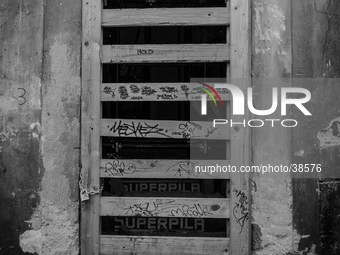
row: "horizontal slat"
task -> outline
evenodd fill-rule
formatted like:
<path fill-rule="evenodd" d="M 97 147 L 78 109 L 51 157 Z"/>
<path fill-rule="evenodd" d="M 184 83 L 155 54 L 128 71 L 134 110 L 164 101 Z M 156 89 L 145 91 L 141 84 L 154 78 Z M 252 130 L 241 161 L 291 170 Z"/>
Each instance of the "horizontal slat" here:
<path fill-rule="evenodd" d="M 128 236 L 110 236 L 102 235 L 100 238 L 100 255 L 110 255 L 114 254 L 119 255 L 128 255 L 132 254 L 145 255 L 155 254 L 172 255 L 187 255 L 191 254 L 198 255 L 204 255 L 208 254 L 221 255 L 225 254 L 226 250 L 229 250 L 229 238 L 203 238 L 173 237 L 169 236 L 163 237 L 150 237 Z"/>
<path fill-rule="evenodd" d="M 102 27 L 127 26 L 175 26 L 186 25 L 190 26 L 205 25 L 228 25 L 230 22 L 229 8 L 160 8 L 156 9 L 152 8 L 153 9 L 119 9 L 103 10 L 102 15 Z"/>
<path fill-rule="evenodd" d="M 101 85 L 101 101 L 162 101 L 166 100 L 171 101 L 201 101 L 201 96 L 204 92 L 199 88 L 204 88 L 204 86 L 200 84 L 196 83 L 116 83 L 112 84 L 106 83 Z M 222 89 L 216 89 L 222 100 L 227 101 L 231 98 L 228 90 Z M 207 100 L 212 100 L 208 95 Z M 213 86 L 210 82 L 209 84 Z"/>
<path fill-rule="evenodd" d="M 214 128 L 212 122 L 175 121 L 143 120 L 111 119 L 101 119 L 101 136 L 122 137 L 154 138 L 164 138 L 187 139 L 229 139 L 229 130 L 228 125 L 219 125 Z"/>
<path fill-rule="evenodd" d="M 160 63 L 183 62 L 211 62 L 226 61 L 230 60 L 229 46 L 226 44 L 184 44 L 180 45 L 104 45 L 102 48 L 102 63 L 143 63 L 147 62 Z"/>
<path fill-rule="evenodd" d="M 145 159 L 135 160 L 109 159 L 101 159 L 101 178 L 155 178 L 198 179 L 230 179 L 230 173 L 226 171 L 222 171 L 224 166 L 228 167 L 230 164 L 229 160 L 222 161 L 212 160 L 149 160 Z M 195 166 L 216 166 L 216 165 L 220 166 L 222 170 L 218 170 L 217 166 L 216 168 L 218 172 L 211 173 L 195 171 Z M 213 168 L 207 168 L 208 170 Z"/>
<path fill-rule="evenodd" d="M 204 218 L 229 218 L 229 199 L 225 198 L 163 198 L 141 197 L 101 197 L 100 208 L 100 216 L 132 216 L 155 217 L 181 217 Z"/>

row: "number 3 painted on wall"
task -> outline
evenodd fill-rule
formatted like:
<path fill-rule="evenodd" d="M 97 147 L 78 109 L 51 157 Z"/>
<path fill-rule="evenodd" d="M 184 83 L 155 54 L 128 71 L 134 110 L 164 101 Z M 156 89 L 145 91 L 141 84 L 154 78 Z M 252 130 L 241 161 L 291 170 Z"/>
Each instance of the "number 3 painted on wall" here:
<path fill-rule="evenodd" d="M 24 101 L 21 103 L 18 104 L 21 105 L 22 105 L 26 103 L 26 98 L 24 97 L 26 94 L 26 90 L 23 88 L 18 88 L 18 90 L 22 90 L 22 95 L 19 96 L 20 99 L 21 97 Z"/>

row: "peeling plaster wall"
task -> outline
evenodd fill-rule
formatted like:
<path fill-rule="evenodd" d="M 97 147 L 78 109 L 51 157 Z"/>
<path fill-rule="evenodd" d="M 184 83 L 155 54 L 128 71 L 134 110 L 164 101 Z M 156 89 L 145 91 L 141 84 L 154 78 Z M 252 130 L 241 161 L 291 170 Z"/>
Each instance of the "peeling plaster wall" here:
<path fill-rule="evenodd" d="M 1 0 L 0 5 L 0 209 L 0 254 L 11 254 L 15 255 L 22 254 L 19 244 L 19 235 L 30 228 L 28 222 L 35 209 L 40 204 L 40 183 L 44 170 L 41 163 L 40 148 L 41 104 L 40 96 L 41 88 L 42 60 L 43 2 L 38 0 L 17 1 L 11 0 Z"/>
<path fill-rule="evenodd" d="M 80 57 L 81 35 L 81 1 L 73 1 L 1 0 L 0 5 L 0 162 L 0 235 L 0 254 L 79 254 L 79 229 L 78 186 L 80 138 Z"/>
<path fill-rule="evenodd" d="M 302 0 L 293 2 L 293 35 L 293 76 L 300 79 L 295 80 L 294 86 L 304 87 L 310 90 L 312 94 L 312 101 L 307 105 L 313 114 L 312 118 L 305 118 L 297 113 L 293 113 L 299 120 L 299 126 L 293 131 L 293 152 L 302 151 L 303 153 L 294 157 L 294 163 L 312 163 L 317 162 L 322 164 L 323 173 L 315 178 L 296 179 L 293 183 L 293 225 L 298 234 L 306 237 L 298 242 L 298 254 L 322 254 L 333 255 L 340 254 L 340 198 L 339 185 L 340 147 L 339 129 L 340 107 L 340 88 L 338 79 L 340 74 L 340 43 L 339 39 L 340 33 L 340 2 L 333 0 L 320 0 L 316 1 Z M 309 80 L 305 78 L 315 78 Z"/>
<path fill-rule="evenodd" d="M 282 177 L 254 175 L 252 195 L 253 201 L 253 244 L 254 254 L 324 254 L 331 255 L 340 254 L 340 208 L 339 203 L 340 127 L 340 92 L 339 79 L 340 69 L 340 44 L 339 40 L 340 26 L 340 2 L 333 0 L 317 0 L 285 1 L 253 0 L 253 85 L 256 95 L 254 104 L 259 109 L 268 109 L 271 92 L 269 88 L 273 86 L 285 86 L 304 87 L 311 91 L 312 99 L 306 106 L 312 113 L 313 117 L 306 117 L 297 109 L 291 109 L 291 117 L 298 120 L 299 125 L 290 131 L 278 129 L 254 129 L 252 134 L 253 162 L 256 165 L 263 163 L 281 164 L 300 163 L 322 163 L 323 174 L 309 174 L 297 179 L 291 179 L 291 176 Z M 290 82 L 283 78 L 295 78 Z"/>
<path fill-rule="evenodd" d="M 290 86 L 291 68 L 292 61 L 291 54 L 291 6 L 289 0 L 253 0 L 253 21 L 252 66 L 254 98 L 254 105 L 256 109 L 269 109 L 272 102 L 272 87 L 285 87 Z M 292 225 L 292 202 L 291 179 L 290 174 L 254 174 L 252 185 L 252 214 L 253 254 L 261 255 L 290 254 L 294 251 L 295 238 L 299 238 L 294 231 Z M 274 165 L 289 165 L 291 161 L 291 130 L 280 126 L 273 128 L 269 126 L 252 130 L 252 161 L 254 165 L 269 164 Z M 279 112 L 267 117 L 275 119 L 282 119 Z"/>
<path fill-rule="evenodd" d="M 39 244 L 40 254 L 78 254 L 79 250 L 78 197 L 79 152 L 80 146 L 79 142 L 80 118 L 80 55 L 81 7 L 79 1 L 51 1 L 46 2 L 45 10 L 44 35 L 44 66 L 43 70 L 41 144 L 42 165 L 45 171 L 41 184 L 41 201 L 34 213 L 32 220 L 41 221 L 40 228 L 26 237 L 26 231 L 21 237 L 21 246 L 25 252 L 31 248 L 30 238 L 34 237 L 33 246 Z M 34 235 L 39 236 L 37 241 Z"/>
<path fill-rule="evenodd" d="M 329 125 L 325 128 L 318 132 L 317 139 L 318 137 L 319 142 L 319 146 L 322 148 L 329 147 L 333 147 L 340 146 L 340 117 L 339 117 L 330 121 Z"/>

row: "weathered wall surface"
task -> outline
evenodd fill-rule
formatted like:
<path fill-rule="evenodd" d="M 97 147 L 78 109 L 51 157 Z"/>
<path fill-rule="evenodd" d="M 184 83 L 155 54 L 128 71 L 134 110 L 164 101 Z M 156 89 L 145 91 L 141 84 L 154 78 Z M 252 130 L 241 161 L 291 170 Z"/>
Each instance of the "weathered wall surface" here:
<path fill-rule="evenodd" d="M 323 171 L 319 178 L 295 179 L 293 183 L 293 224 L 298 234 L 304 237 L 298 243 L 299 254 L 324 254 L 331 255 L 340 254 L 340 188 L 340 183 L 333 177 L 339 177 L 340 149 L 339 123 L 340 111 L 340 88 L 338 79 L 340 74 L 340 43 L 339 39 L 340 33 L 340 2 L 332 0 L 320 0 L 316 1 L 302 0 L 293 2 L 292 12 L 293 16 L 293 32 L 292 36 L 293 46 L 293 66 L 294 86 L 306 87 L 312 94 L 312 101 L 307 105 L 314 116 L 308 119 L 295 113 L 301 124 L 293 131 L 293 150 L 295 154 L 294 161 L 300 163 L 321 163 Z M 313 82 L 302 78 L 318 78 Z"/>
<path fill-rule="evenodd" d="M 1 117 L 0 132 L 0 230 L 0 254 L 22 254 L 26 253 L 47 254 L 79 254 L 78 197 L 79 146 L 80 98 L 80 65 L 81 1 L 69 1 L 3 0 L 0 5 L 0 113 Z"/>
<path fill-rule="evenodd" d="M 42 65 L 43 1 L 22 1 L 2 0 L 0 6 L 0 130 L 0 239 L 0 254 L 22 254 L 19 244 L 19 235 L 30 228 L 28 222 L 35 209 L 40 204 L 40 182 L 44 172 L 40 155 L 41 127 L 41 83 Z"/>
<path fill-rule="evenodd" d="M 253 21 L 252 66 L 254 98 L 254 105 L 256 109 L 270 109 L 272 102 L 272 87 L 285 87 L 290 86 L 291 68 L 291 7 L 290 0 L 253 0 Z M 289 174 L 254 174 L 252 189 L 252 213 L 253 247 L 254 254 L 262 255 L 287 254 L 293 251 L 293 240 L 294 232 L 292 226 L 292 210 L 291 178 Z M 261 128 L 252 128 L 252 161 L 254 165 L 269 164 L 273 166 L 287 165 L 291 164 L 291 129 L 278 125 L 274 127 L 267 125 Z M 279 111 L 265 118 L 283 119 Z"/>
<path fill-rule="evenodd" d="M 254 89 L 258 94 L 255 104 L 261 109 L 268 109 L 271 103 L 268 89 L 272 86 L 285 86 L 304 87 L 311 91 L 313 100 L 305 106 L 312 112 L 313 117 L 305 117 L 297 110 L 292 109 L 292 117 L 300 122 L 298 127 L 286 132 L 278 128 L 257 130 L 253 131 L 253 161 L 255 165 L 263 163 L 318 163 L 322 163 L 323 174 L 319 175 L 307 174 L 307 178 L 291 179 L 290 175 L 283 178 L 253 176 L 253 248 L 255 254 L 340 254 L 340 230 L 339 181 L 334 177 L 339 177 L 340 149 L 339 128 L 340 90 L 338 78 L 340 71 L 340 45 L 339 40 L 340 10 L 339 1 L 328 0 L 316 1 L 307 0 L 291 1 L 292 7 L 288 6 L 290 1 L 277 1 L 255 0 L 253 8 L 253 67 Z M 285 83 L 283 78 L 293 78 L 291 83 Z M 305 78 L 320 78 L 313 80 Z M 266 80 L 259 81 L 258 77 Z"/>

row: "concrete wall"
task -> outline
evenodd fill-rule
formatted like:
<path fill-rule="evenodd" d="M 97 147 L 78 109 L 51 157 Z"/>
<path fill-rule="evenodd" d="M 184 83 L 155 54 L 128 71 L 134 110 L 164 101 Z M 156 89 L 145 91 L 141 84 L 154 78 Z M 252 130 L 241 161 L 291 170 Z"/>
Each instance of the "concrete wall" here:
<path fill-rule="evenodd" d="M 340 104 L 340 85 L 338 78 L 340 74 L 340 43 L 339 39 L 340 33 L 340 2 L 332 0 L 323 0 L 313 1 L 304 0 L 300 1 L 293 1 L 293 32 L 292 36 L 293 46 L 293 75 L 296 79 L 295 83 L 310 90 L 314 98 L 308 106 L 314 116 L 308 120 L 300 116 L 300 126 L 293 131 L 293 150 L 295 154 L 294 161 L 304 163 L 321 162 L 323 171 L 319 178 L 297 179 L 293 181 L 293 225 L 299 235 L 304 237 L 298 242 L 298 251 L 304 254 L 327 254 L 331 255 L 340 254 L 340 206 L 339 202 L 340 192 L 339 175 L 340 158 L 339 154 L 340 142 L 339 130 Z M 314 78 L 314 82 L 305 78 Z"/>
<path fill-rule="evenodd" d="M 290 87 L 290 83 L 292 59 L 291 52 L 291 0 L 254 0 L 252 18 L 253 22 L 252 39 L 252 71 L 254 98 L 254 105 L 256 109 L 270 109 L 272 102 L 272 87 Z M 253 246 L 254 254 L 262 255 L 287 254 L 293 251 L 293 239 L 295 233 L 292 227 L 292 203 L 291 180 L 289 173 L 285 174 L 254 174 L 252 182 L 252 214 Z M 291 164 L 291 129 L 277 125 L 273 127 L 267 125 L 261 128 L 252 128 L 252 161 L 254 165 L 269 164 L 273 166 L 287 165 Z M 265 118 L 283 119 L 279 111 Z"/>
<path fill-rule="evenodd" d="M 78 254 L 79 245 L 78 206 L 78 189 L 77 185 L 79 165 L 80 79 L 81 2 L 69 0 L 52 1 L 28 0 L 2 0 L 0 6 L 0 113 L 1 117 L 0 132 L 0 236 L 0 254 L 21 254 L 25 252 L 41 254 Z"/>
<path fill-rule="evenodd" d="M 257 94 L 254 102 L 259 109 L 269 109 L 271 102 L 268 90 L 271 86 L 285 86 L 304 87 L 312 92 L 312 101 L 306 105 L 314 116 L 306 117 L 297 110 L 292 108 L 291 116 L 299 121 L 299 125 L 290 131 L 278 128 L 272 129 L 255 129 L 252 134 L 253 162 L 256 165 L 263 163 L 280 164 L 289 163 L 322 163 L 323 174 L 310 174 L 294 179 L 289 176 L 266 176 L 254 175 L 252 191 L 253 227 L 253 244 L 254 254 L 331 254 L 340 254 L 340 230 L 339 181 L 340 145 L 339 130 L 340 98 L 340 88 L 338 79 L 340 71 L 340 44 L 339 40 L 340 10 L 339 1 L 327 0 L 316 1 L 306 0 L 293 1 L 265 0 L 253 0 L 253 86 Z M 294 78 L 286 81 L 285 78 Z"/>

